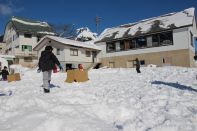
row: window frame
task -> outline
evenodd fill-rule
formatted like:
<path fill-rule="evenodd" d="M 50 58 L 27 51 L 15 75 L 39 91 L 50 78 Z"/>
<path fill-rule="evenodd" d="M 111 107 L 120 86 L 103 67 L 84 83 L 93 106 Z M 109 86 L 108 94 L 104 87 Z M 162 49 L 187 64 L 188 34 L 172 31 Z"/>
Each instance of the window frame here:
<path fill-rule="evenodd" d="M 106 45 L 106 52 L 116 52 L 116 43 L 114 42 L 107 42 Z M 113 49 L 109 49 L 110 47 L 109 46 L 111 45 Z"/>
<path fill-rule="evenodd" d="M 109 42 L 106 42 L 106 53 L 110 53 L 124 51 L 140 49 L 151 48 L 165 46 L 169 46 L 174 44 L 173 37 L 173 30 L 167 30 L 169 31 L 165 31 L 153 34 L 149 34 L 136 37 L 126 39 L 122 40 L 113 41 Z M 118 45 L 119 42 L 119 48 L 122 42 L 123 46 L 123 49 L 119 49 L 118 51 L 116 46 Z M 148 44 L 147 38 L 149 37 L 150 42 L 151 40 L 150 36 L 151 38 L 152 36 L 152 42 Z M 139 45 L 140 41 L 138 40 L 143 39 L 144 39 L 144 43 L 142 40 L 141 44 L 142 43 L 140 47 Z M 166 34 L 166 38 L 165 36 Z"/>
<path fill-rule="evenodd" d="M 32 34 L 26 33 L 24 33 L 24 37 L 27 38 L 32 38 Z"/>
<path fill-rule="evenodd" d="M 21 45 L 21 48 L 23 52 L 27 50 L 31 52 L 32 52 L 32 47 L 31 45 Z M 27 48 L 30 47 L 31 47 L 31 48 Z"/>
<path fill-rule="evenodd" d="M 70 48 L 70 56 L 78 56 L 78 49 Z"/>
<path fill-rule="evenodd" d="M 87 50 L 85 51 L 86 57 L 91 57 L 91 51 Z"/>
<path fill-rule="evenodd" d="M 60 48 L 57 48 L 56 51 L 56 55 L 60 55 L 60 50 L 61 52 Z"/>

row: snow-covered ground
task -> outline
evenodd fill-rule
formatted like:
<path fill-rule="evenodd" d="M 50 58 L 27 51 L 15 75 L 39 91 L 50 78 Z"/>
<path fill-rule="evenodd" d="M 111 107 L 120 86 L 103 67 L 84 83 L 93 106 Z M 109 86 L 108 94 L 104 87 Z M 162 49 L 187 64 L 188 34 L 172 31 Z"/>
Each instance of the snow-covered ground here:
<path fill-rule="evenodd" d="M 32 70 L 24 68 L 24 70 L 20 69 L 22 80 L 20 81 L 8 83 L 4 81 L 0 81 L 0 91 L 5 93 L 6 92 L 12 91 L 12 96 L 0 96 L 0 131 L 193 131 L 197 130 L 197 81 L 196 79 L 197 69 L 193 68 L 171 67 L 157 67 L 159 68 L 144 67 L 141 74 L 137 74 L 135 69 L 122 69 L 124 68 L 113 69 L 105 68 L 107 69 L 89 70 L 89 81 L 82 83 L 65 83 L 66 73 L 55 73 L 52 77 L 52 83 L 60 87 L 51 88 L 51 94 L 44 94 L 42 90 L 42 73 L 37 73 L 36 70 Z"/>

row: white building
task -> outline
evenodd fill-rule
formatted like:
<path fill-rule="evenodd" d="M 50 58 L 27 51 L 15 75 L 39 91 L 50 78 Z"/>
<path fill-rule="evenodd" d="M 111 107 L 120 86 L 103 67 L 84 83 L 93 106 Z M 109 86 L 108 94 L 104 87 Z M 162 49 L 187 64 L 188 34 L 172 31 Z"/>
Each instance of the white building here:
<path fill-rule="evenodd" d="M 193 57 L 195 54 L 195 43 L 197 32 L 195 12 L 195 8 L 190 8 L 183 11 L 168 14 L 157 17 L 151 18 L 134 23 L 127 24 L 116 27 L 106 29 L 99 37 L 96 43 L 102 50 L 99 55 L 99 57 L 103 66 L 114 67 L 134 67 L 134 61 L 137 57 L 139 59 L 142 65 L 155 64 L 159 66 L 171 65 L 175 66 L 194 67 L 194 61 Z"/>
<path fill-rule="evenodd" d="M 95 43 L 91 41 L 87 42 L 83 42 L 67 39 L 61 37 L 53 36 L 46 36 L 42 38 L 34 48 L 33 50 L 38 51 L 39 51 L 39 55 L 40 57 L 41 51 L 43 51 L 46 45 L 51 45 L 54 49 L 53 48 L 53 53 L 55 54 L 62 65 L 64 69 L 74 68 L 78 68 L 78 64 L 83 64 L 85 69 L 87 69 L 97 64 L 98 64 L 98 60 L 97 55 L 100 51 L 100 48 L 94 44 Z"/>
<path fill-rule="evenodd" d="M 7 24 L 5 28 L 4 37 L 3 41 L 6 43 L 4 50 L 4 54 L 10 55 L 14 55 L 16 57 L 14 61 L 14 63 L 19 63 L 22 65 L 31 67 L 36 65 L 37 64 L 37 60 L 38 56 L 37 57 L 37 52 L 32 50 L 37 44 L 37 43 L 43 36 L 47 34 L 54 35 L 53 31 L 52 33 L 52 28 L 45 22 L 35 21 L 23 18 L 16 17 L 12 17 L 10 21 Z"/>

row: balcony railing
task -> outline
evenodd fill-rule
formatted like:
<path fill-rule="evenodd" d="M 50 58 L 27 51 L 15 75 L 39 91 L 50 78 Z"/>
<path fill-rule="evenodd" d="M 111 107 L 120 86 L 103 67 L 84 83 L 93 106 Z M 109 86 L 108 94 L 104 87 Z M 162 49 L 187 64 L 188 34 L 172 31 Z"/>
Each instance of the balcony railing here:
<path fill-rule="evenodd" d="M 30 51 L 24 50 L 26 51 L 15 50 L 14 53 L 15 56 L 34 56 L 34 57 L 38 56 L 38 55 L 37 51 Z"/>

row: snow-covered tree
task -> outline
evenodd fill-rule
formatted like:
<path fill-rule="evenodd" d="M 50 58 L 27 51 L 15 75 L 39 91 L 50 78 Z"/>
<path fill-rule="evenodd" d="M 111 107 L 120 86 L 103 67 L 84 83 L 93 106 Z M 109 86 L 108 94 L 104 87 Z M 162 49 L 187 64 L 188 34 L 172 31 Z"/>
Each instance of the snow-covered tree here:
<path fill-rule="evenodd" d="M 78 29 L 77 30 L 77 35 L 76 40 L 81 41 L 86 41 L 95 40 L 97 36 L 97 33 L 90 32 L 92 31 L 87 27 L 83 27 Z"/>

